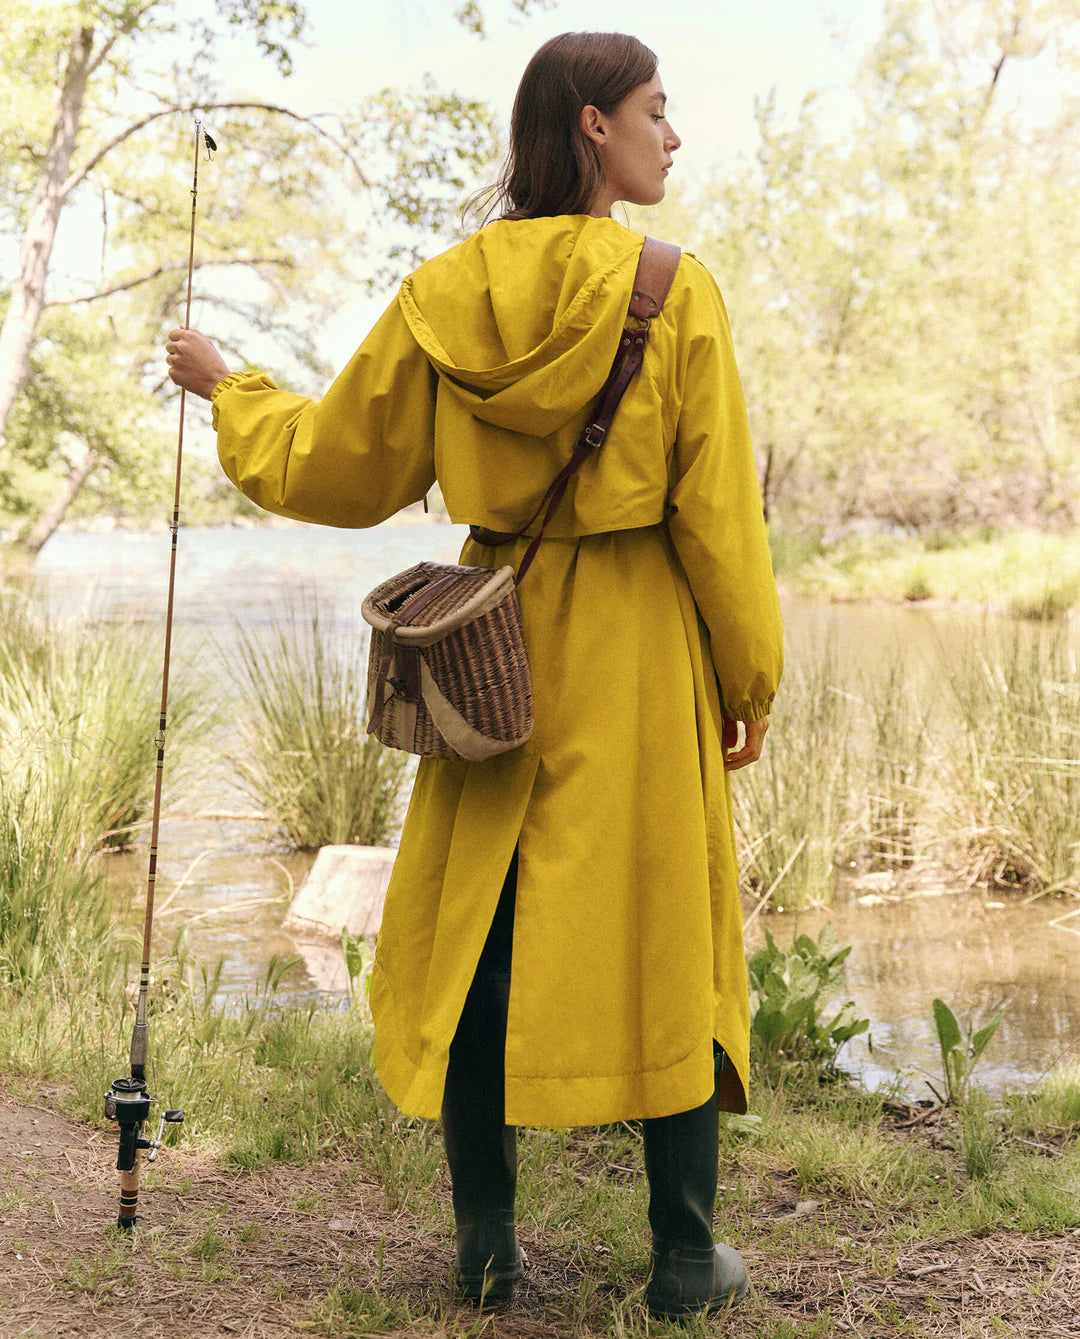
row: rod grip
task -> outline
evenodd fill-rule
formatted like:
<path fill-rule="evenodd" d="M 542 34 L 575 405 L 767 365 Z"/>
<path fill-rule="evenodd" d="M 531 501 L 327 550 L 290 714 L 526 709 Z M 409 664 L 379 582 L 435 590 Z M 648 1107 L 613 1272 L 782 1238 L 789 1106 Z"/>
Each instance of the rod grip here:
<path fill-rule="evenodd" d="M 120 1207 L 117 1223 L 119 1228 L 125 1230 L 134 1230 L 137 1220 L 137 1210 L 140 1181 L 139 1152 L 136 1152 L 134 1167 L 129 1171 L 120 1171 Z"/>

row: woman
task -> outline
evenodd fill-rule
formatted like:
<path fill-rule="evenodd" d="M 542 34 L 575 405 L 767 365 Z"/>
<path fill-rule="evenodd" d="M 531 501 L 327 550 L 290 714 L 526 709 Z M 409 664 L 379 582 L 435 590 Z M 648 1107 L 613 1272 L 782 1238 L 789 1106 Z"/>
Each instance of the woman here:
<path fill-rule="evenodd" d="M 390 1097 L 406 1113 L 443 1120 L 456 1217 L 458 1278 L 468 1295 L 508 1298 L 523 1265 L 514 1230 L 515 1128 L 642 1120 L 654 1251 L 646 1303 L 656 1315 L 684 1315 L 739 1301 L 748 1285 L 739 1253 L 713 1242 L 719 1110 L 746 1111 L 749 1017 L 728 773 L 758 758 L 783 661 L 781 625 L 747 423 L 723 300 L 706 269 L 686 253 L 604 445 L 577 474 L 520 593 L 538 723 L 527 745 L 479 764 L 421 761 L 387 899 L 371 986 L 378 1072 Z M 264 509 L 321 524 L 371 527 L 423 496 L 438 478 L 452 520 L 507 533 L 521 524 L 571 451 L 610 368 L 643 240 L 609 216 L 615 200 L 657 204 L 680 141 L 668 121 L 655 55 L 625 34 L 567 33 L 543 45 L 525 70 L 514 105 L 509 156 L 496 192 L 503 216 L 415 271 L 320 403 L 279 390 L 265 375 L 230 372 L 206 338 L 174 330 L 167 348 L 172 381 L 213 400 L 221 463 L 232 481 Z M 518 564 L 529 537 L 495 548 L 467 540 L 460 561 L 475 565 Z"/>

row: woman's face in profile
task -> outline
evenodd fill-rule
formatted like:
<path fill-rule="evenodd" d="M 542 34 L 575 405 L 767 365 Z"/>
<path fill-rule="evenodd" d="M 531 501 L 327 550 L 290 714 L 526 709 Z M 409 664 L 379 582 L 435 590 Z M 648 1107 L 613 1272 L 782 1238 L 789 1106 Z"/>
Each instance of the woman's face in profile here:
<path fill-rule="evenodd" d="M 610 115 L 604 115 L 591 106 L 582 111 L 582 127 L 595 143 L 600 154 L 605 180 L 596 204 L 605 213 L 614 201 L 621 200 L 640 205 L 655 205 L 664 198 L 667 172 L 681 141 L 666 117 L 666 94 L 658 71 L 651 80 L 634 88 Z"/>

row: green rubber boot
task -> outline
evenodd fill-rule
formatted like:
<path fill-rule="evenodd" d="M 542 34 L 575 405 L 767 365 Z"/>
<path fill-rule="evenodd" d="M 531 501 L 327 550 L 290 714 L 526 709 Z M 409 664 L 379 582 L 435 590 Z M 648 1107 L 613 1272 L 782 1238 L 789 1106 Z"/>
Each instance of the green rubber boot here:
<path fill-rule="evenodd" d="M 749 1290 L 746 1268 L 737 1249 L 713 1243 L 713 1220 L 718 1178 L 719 1130 L 717 1089 L 701 1107 L 667 1117 L 642 1121 L 645 1161 L 650 1189 L 649 1219 L 652 1232 L 652 1270 L 646 1294 L 647 1307 L 652 1314 L 670 1320 L 737 1305 Z M 717 1079 L 728 1058 L 716 1047 Z"/>
<path fill-rule="evenodd" d="M 504 1303 L 511 1299 L 517 1282 L 524 1272 L 525 1257 L 517 1242 L 512 1214 L 507 1221 L 491 1218 L 469 1221 L 457 1220 L 455 1281 L 459 1289 L 466 1298 L 482 1305 Z"/>
<path fill-rule="evenodd" d="M 652 1315 L 666 1319 L 676 1319 L 735 1306 L 746 1296 L 749 1284 L 744 1262 L 738 1251 L 729 1246 L 717 1244 L 710 1250 L 696 1250 L 689 1248 L 653 1249 L 652 1272 L 647 1291 L 647 1306 Z"/>
<path fill-rule="evenodd" d="M 442 1111 L 443 1132 L 452 1185 L 456 1229 L 455 1274 L 457 1285 L 466 1298 L 483 1304 L 509 1301 L 526 1262 L 516 1239 L 514 1216 L 516 1181 L 516 1129 L 504 1124 L 504 1051 L 510 985 L 509 974 L 480 971 L 473 981 L 450 1052 Z"/>

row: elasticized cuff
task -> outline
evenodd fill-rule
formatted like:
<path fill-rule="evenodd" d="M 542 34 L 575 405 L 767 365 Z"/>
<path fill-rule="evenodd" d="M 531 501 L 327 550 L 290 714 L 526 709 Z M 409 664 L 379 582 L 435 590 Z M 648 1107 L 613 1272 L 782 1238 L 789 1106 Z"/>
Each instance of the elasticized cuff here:
<path fill-rule="evenodd" d="M 723 712 L 726 717 L 747 723 L 763 719 L 771 714 L 773 695 L 763 702 L 759 703 L 751 703 L 735 708 L 724 705 Z"/>
<path fill-rule="evenodd" d="M 259 380 L 272 386 L 273 384 L 265 374 L 260 372 L 232 372 L 222 379 L 211 391 L 212 423 L 215 432 L 218 428 L 218 399 L 222 393 L 247 381 Z"/>

